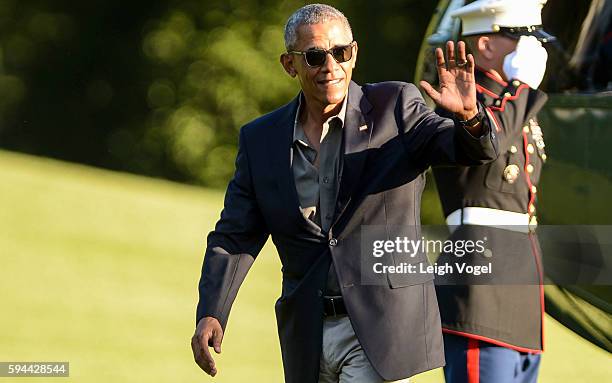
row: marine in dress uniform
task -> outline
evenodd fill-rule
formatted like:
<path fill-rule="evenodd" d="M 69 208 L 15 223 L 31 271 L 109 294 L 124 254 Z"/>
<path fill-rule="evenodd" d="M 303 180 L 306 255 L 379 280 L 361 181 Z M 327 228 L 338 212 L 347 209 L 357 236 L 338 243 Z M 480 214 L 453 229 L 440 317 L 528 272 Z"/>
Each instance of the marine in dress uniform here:
<path fill-rule="evenodd" d="M 447 382 L 536 382 L 543 342 L 543 320 L 544 306 L 540 250 L 535 230 L 537 223 L 536 203 L 540 173 L 547 158 L 542 130 L 536 116 L 546 101 L 547 95 L 537 88 L 544 74 L 547 55 L 541 43 L 555 40 L 541 26 L 542 1 L 534 0 L 509 1 L 479 0 L 457 10 L 452 15 L 462 19 L 462 34 L 475 54 L 478 99 L 486 106 L 487 113 L 495 119 L 499 142 L 499 158 L 492 163 L 479 167 L 456 167 L 434 168 L 434 174 L 447 223 L 451 229 L 451 240 L 487 239 L 488 253 L 468 255 L 461 260 L 476 264 L 491 262 L 494 272 L 485 280 L 466 276 L 453 280 L 438 278 L 436 287 L 443 326 L 446 363 L 445 376 Z M 443 254 L 437 263 L 459 262 L 453 254 Z"/>

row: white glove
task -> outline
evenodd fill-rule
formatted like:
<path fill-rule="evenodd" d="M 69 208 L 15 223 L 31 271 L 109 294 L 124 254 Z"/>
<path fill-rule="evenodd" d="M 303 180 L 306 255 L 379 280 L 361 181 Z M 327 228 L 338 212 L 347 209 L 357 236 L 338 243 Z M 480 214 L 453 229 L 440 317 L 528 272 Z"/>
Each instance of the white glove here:
<path fill-rule="evenodd" d="M 516 79 L 527 84 L 532 88 L 537 89 L 541 82 L 545 73 L 547 58 L 547 52 L 540 42 L 533 36 L 521 36 L 519 40 L 515 51 L 511 52 L 504 58 L 503 69 L 507 79 L 511 80 Z"/>

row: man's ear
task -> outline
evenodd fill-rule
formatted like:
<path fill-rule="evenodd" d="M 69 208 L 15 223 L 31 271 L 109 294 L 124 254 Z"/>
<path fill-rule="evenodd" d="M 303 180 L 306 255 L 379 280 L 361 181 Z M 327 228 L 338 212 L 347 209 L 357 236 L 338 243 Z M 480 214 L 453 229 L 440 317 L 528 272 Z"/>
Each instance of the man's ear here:
<path fill-rule="evenodd" d="M 493 40 L 488 36 L 480 36 L 477 41 L 476 47 L 477 45 L 478 54 L 482 57 L 488 60 L 492 60 L 495 54 L 493 44 Z"/>
<path fill-rule="evenodd" d="M 358 45 L 356 41 L 355 42 L 353 50 L 354 49 L 352 60 L 352 68 L 354 69 L 356 65 L 357 56 L 358 50 Z"/>
<path fill-rule="evenodd" d="M 284 53 L 280 55 L 280 62 L 286 72 L 293 78 L 297 75 L 297 72 L 295 68 L 294 55 L 286 53 Z"/>

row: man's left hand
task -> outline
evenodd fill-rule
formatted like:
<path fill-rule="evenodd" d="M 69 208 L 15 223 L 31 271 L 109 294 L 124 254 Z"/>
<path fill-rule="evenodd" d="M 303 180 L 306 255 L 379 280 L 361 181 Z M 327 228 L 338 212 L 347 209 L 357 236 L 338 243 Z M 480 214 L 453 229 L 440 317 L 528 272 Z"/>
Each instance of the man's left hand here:
<path fill-rule="evenodd" d="M 440 87 L 440 91 L 436 91 L 427 81 L 420 81 L 420 85 L 438 106 L 450 112 L 454 113 L 459 120 L 468 120 L 474 117 L 478 113 L 474 69 L 475 65 L 473 56 L 469 53 L 466 57 L 466 47 L 463 41 L 458 41 L 458 57 L 455 59 L 455 49 L 453 41 L 448 41 L 446 45 L 446 56 L 449 58 L 447 63 L 441 48 L 436 48 L 436 59 L 438 75 Z"/>

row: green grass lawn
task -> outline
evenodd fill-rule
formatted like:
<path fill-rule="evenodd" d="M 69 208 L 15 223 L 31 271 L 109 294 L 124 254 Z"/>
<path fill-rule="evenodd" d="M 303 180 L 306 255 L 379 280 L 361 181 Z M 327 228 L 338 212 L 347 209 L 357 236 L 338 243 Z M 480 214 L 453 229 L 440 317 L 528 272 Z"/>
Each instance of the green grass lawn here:
<path fill-rule="evenodd" d="M 220 192 L 0 151 L 0 330 L 0 361 L 70 361 L 70 382 L 282 382 L 282 370 L 273 307 L 280 290 L 280 265 L 273 247 L 268 243 L 243 285 L 231 315 L 221 354 L 217 359 L 219 374 L 214 380 L 204 375 L 193 362 L 189 343 L 193 330 L 198 281 L 206 235 L 213 226 L 220 212 L 224 195 Z M 600 382 L 612 380 L 612 365 L 609 354 L 592 346 L 549 318 L 546 323 L 547 350 L 544 356 L 541 377 L 542 382 Z M 415 377 L 414 382 L 439 382 L 443 380 L 439 370 Z M 20 378 L 17 382 L 42 381 L 35 378 Z"/>

